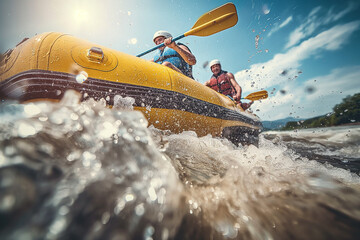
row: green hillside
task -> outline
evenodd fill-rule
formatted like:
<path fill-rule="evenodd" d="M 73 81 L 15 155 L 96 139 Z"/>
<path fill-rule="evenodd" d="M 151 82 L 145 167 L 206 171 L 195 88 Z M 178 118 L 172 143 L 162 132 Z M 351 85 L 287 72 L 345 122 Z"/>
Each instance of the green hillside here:
<path fill-rule="evenodd" d="M 333 108 L 333 112 L 325 115 L 316 117 L 302 121 L 296 121 L 288 122 L 282 130 L 287 130 L 307 128 L 327 127 L 332 126 L 336 126 L 344 124 L 355 123 L 360 123 L 360 93 L 357 93 L 352 96 L 348 96 L 343 99 L 341 103 L 334 106 Z"/>

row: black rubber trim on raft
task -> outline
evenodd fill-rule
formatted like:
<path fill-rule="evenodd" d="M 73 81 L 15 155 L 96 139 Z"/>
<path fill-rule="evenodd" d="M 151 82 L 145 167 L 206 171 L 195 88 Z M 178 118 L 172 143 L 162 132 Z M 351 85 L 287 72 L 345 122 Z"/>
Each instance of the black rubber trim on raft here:
<path fill-rule="evenodd" d="M 109 105 L 114 106 L 114 96 L 119 95 L 123 97 L 131 97 L 135 99 L 135 106 L 140 107 L 145 107 L 181 110 L 205 116 L 226 120 L 240 121 L 246 123 L 256 126 L 261 127 L 261 122 L 252 119 L 236 111 L 214 104 L 188 96 L 184 94 L 173 91 L 109 81 L 99 79 L 89 78 L 83 83 L 77 83 L 75 75 L 59 72 L 39 70 L 31 70 L 17 74 L 0 83 L 0 100 L 11 99 L 22 101 L 45 98 L 58 100 L 62 98 L 65 91 L 69 89 L 73 89 L 83 94 L 83 99 L 88 98 L 100 99 L 104 98 Z"/>

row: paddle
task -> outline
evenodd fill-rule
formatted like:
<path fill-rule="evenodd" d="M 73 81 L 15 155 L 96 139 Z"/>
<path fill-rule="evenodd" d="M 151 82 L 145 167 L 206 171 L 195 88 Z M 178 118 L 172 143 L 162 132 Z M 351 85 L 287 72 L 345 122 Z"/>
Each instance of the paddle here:
<path fill-rule="evenodd" d="M 224 30 L 233 26 L 237 23 L 238 19 L 236 10 L 235 5 L 231 3 L 227 3 L 202 15 L 197 21 L 191 29 L 182 35 L 173 39 L 172 42 L 176 41 L 187 36 L 193 35 L 196 36 L 209 36 L 216 33 Z M 136 56 L 140 57 L 146 54 L 164 46 L 163 43 L 147 51 Z"/>
<path fill-rule="evenodd" d="M 262 91 L 255 92 L 250 94 L 244 98 L 241 99 L 245 99 L 253 101 L 257 100 L 266 99 L 268 96 L 268 92 L 266 90 L 262 90 Z"/>

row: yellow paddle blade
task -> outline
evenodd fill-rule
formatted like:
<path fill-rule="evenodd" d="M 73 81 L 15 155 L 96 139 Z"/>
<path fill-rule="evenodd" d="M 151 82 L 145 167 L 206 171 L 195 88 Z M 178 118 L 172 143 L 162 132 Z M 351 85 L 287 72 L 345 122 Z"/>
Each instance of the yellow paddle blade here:
<path fill-rule="evenodd" d="M 257 100 L 266 99 L 268 96 L 268 92 L 265 90 L 261 90 L 263 91 L 260 91 L 252 93 L 245 97 L 245 99 L 247 99 L 253 101 Z"/>
<path fill-rule="evenodd" d="M 216 33 L 231 27 L 237 24 L 238 18 L 235 5 L 231 3 L 227 3 L 202 15 L 188 32 L 184 33 L 184 36 L 194 35 L 195 36 L 208 36 Z"/>

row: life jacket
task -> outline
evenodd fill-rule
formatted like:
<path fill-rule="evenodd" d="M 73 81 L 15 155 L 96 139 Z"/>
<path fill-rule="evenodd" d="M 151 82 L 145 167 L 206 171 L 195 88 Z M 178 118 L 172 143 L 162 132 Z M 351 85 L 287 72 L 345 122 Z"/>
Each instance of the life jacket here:
<path fill-rule="evenodd" d="M 173 49 L 169 48 L 170 47 L 165 47 L 164 51 L 158 50 L 153 59 L 154 61 L 155 62 L 161 64 L 166 61 L 169 62 L 179 69 L 183 74 L 191 78 L 193 78 L 192 73 L 192 66 L 187 63 L 186 62 L 180 55 L 180 54 Z M 181 43 L 176 43 L 179 45 L 185 45 Z M 190 52 L 191 52 L 189 48 L 188 48 Z"/>
<path fill-rule="evenodd" d="M 216 91 L 225 95 L 227 95 L 232 96 L 236 94 L 236 92 L 232 85 L 230 80 L 227 74 L 227 71 L 220 70 L 222 71 L 216 76 L 213 74 L 210 80 L 210 87 Z"/>

